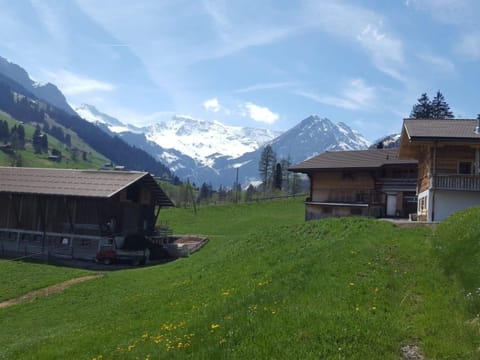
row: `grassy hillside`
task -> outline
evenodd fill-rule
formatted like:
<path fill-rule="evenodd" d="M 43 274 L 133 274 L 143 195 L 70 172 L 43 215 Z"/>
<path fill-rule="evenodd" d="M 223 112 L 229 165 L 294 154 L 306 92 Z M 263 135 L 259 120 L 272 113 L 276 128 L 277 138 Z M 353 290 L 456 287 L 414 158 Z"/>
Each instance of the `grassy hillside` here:
<path fill-rule="evenodd" d="M 61 162 L 56 162 L 48 160 L 48 154 L 35 154 L 32 144 L 32 139 L 35 128 L 32 124 L 23 124 L 25 131 L 26 144 L 25 149 L 15 151 L 21 158 L 22 166 L 27 167 L 41 167 L 64 168 L 74 168 L 78 169 L 99 168 L 103 166 L 109 160 L 97 152 L 92 149 L 81 140 L 74 132 L 70 131 L 63 127 L 64 132 L 70 134 L 72 141 L 72 147 L 81 151 L 85 151 L 88 155 L 87 160 L 83 160 L 81 155 L 75 154 L 62 143 L 54 137 L 48 135 L 49 152 L 53 149 L 59 150 L 62 154 L 63 158 Z M 0 166 L 12 166 L 14 159 L 0 150 Z M 15 125 L 21 124 L 21 122 L 0 111 L 0 120 L 6 120 L 10 129 Z M 60 126 L 51 119 L 47 121 L 50 125 Z"/>
<path fill-rule="evenodd" d="M 0 310 L 0 358 L 45 359 L 61 358 L 90 359 L 218 359 L 400 359 L 402 346 L 417 345 L 429 359 L 477 359 L 480 342 L 476 323 L 466 321 L 472 318 L 461 283 L 445 274 L 431 246 L 432 232 L 428 229 L 400 229 L 386 222 L 360 218 L 334 219 L 304 223 L 302 199 L 200 208 L 196 216 L 188 209 L 163 209 L 160 217 L 179 233 L 194 233 L 210 235 L 210 241 L 202 250 L 188 258 L 162 265 L 108 273 L 105 277 L 76 285 L 59 294 Z M 25 277 L 25 271 L 19 272 L 0 261 L 1 278 Z M 62 273 L 62 268 L 44 267 Z M 0 292 L 5 284 L 0 282 Z"/>
<path fill-rule="evenodd" d="M 474 207 L 459 212 L 452 215 L 439 226 L 435 233 L 434 240 L 434 246 L 436 254 L 440 257 L 441 263 L 447 274 L 460 282 L 465 290 L 466 296 L 469 303 L 471 312 L 479 317 L 480 311 L 480 274 L 479 270 L 480 260 L 480 225 L 478 220 L 480 217 L 480 207 Z"/>

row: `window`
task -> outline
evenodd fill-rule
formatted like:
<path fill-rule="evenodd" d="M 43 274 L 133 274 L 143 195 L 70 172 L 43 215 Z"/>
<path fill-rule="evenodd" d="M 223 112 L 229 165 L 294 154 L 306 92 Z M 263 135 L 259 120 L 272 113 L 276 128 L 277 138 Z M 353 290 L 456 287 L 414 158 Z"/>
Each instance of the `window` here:
<path fill-rule="evenodd" d="M 428 201 L 428 196 L 423 196 L 418 198 L 418 214 L 425 214 L 427 213 Z"/>
<path fill-rule="evenodd" d="M 472 162 L 468 161 L 460 161 L 458 164 L 458 174 L 472 174 L 473 172 L 473 166 Z"/>

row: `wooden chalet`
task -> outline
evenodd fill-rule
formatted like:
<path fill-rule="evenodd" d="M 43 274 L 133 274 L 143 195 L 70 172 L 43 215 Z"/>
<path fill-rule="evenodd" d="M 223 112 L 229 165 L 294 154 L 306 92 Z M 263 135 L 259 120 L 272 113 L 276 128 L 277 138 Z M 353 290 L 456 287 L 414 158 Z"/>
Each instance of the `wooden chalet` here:
<path fill-rule="evenodd" d="M 397 149 L 370 149 L 372 150 L 326 152 L 293 166 L 289 170 L 294 172 L 307 174 L 310 180 L 310 194 L 305 203 L 305 220 L 316 219 L 331 216 L 341 216 L 356 215 L 380 217 L 407 217 L 411 213 L 416 213 L 416 195 L 417 162 L 413 160 L 400 160 L 397 155 Z"/>
<path fill-rule="evenodd" d="M 173 207 L 172 202 L 150 174 L 145 172 L 105 171 L 53 169 L 0 167 L 0 255 L 11 256 L 38 254 L 60 255 L 75 258 L 91 259 L 95 256 L 100 238 L 134 234 L 148 235 L 153 233 L 161 207 Z"/>
<path fill-rule="evenodd" d="M 426 221 L 439 221 L 444 219 L 453 212 L 475 205 L 480 205 L 480 124 L 478 120 L 468 119 L 451 119 L 447 120 L 429 119 L 405 119 L 403 125 L 399 153 L 400 159 L 418 159 L 418 219 Z"/>

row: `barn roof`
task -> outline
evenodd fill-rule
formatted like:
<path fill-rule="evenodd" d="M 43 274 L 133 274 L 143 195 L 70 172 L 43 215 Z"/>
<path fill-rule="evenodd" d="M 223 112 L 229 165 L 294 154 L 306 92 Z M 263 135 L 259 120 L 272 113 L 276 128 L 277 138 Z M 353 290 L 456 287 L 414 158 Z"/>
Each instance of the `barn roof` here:
<path fill-rule="evenodd" d="M 173 206 L 172 202 L 150 174 L 146 172 L 114 171 L 80 170 L 43 168 L 6 167 L 0 167 L 0 192 L 67 196 L 109 198 L 126 188 L 134 183 L 138 183 L 148 188 L 153 192 L 157 204 L 161 206 Z"/>
<path fill-rule="evenodd" d="M 340 151 L 325 152 L 321 154 L 289 168 L 290 171 L 297 172 L 308 173 L 314 171 L 351 170 L 379 168 L 386 165 L 414 165 L 418 163 L 414 160 L 400 160 L 398 157 L 398 149 L 368 149 L 370 150 Z"/>
<path fill-rule="evenodd" d="M 475 129 L 478 124 L 478 121 L 473 119 L 404 119 L 404 128 L 409 140 L 465 140 L 480 139 L 480 134 L 475 132 Z"/>

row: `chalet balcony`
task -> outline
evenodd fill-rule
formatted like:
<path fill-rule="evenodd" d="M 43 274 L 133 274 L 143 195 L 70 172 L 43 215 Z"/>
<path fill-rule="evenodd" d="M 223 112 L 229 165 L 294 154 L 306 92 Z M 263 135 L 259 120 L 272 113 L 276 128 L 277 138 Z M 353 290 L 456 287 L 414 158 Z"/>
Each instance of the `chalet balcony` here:
<path fill-rule="evenodd" d="M 366 191 L 352 190 L 330 190 L 327 197 L 323 197 L 322 199 L 314 199 L 308 198 L 305 203 L 318 203 L 333 204 L 331 203 L 340 204 L 378 204 L 384 202 L 384 195 L 382 192 L 370 190 Z"/>
<path fill-rule="evenodd" d="M 416 191 L 417 183 L 417 177 L 413 178 L 383 178 L 377 179 L 376 184 L 375 183 L 377 189 L 381 189 L 384 191 Z"/>
<path fill-rule="evenodd" d="M 480 175 L 466 175 L 452 174 L 450 175 L 437 175 L 433 176 L 430 180 L 430 188 L 434 189 L 447 190 L 452 190 L 475 191 L 480 191 Z"/>

